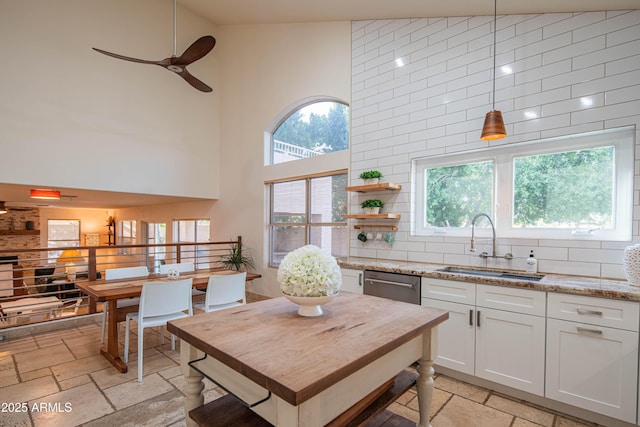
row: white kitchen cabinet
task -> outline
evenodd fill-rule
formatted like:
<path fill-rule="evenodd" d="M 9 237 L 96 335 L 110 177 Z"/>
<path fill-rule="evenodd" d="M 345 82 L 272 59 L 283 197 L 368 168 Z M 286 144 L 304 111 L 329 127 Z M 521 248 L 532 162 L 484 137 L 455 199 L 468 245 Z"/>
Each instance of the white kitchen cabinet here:
<path fill-rule="evenodd" d="M 545 394 L 549 398 L 632 423 L 637 423 L 636 408 L 638 402 L 637 388 L 638 382 L 638 330 L 640 317 L 638 303 L 583 296 L 550 293 L 548 298 L 546 390 Z"/>
<path fill-rule="evenodd" d="M 342 281 L 341 290 L 356 293 L 362 294 L 363 292 L 362 278 L 363 274 L 363 270 L 358 270 L 343 268 L 341 268 L 342 277 Z"/>
<path fill-rule="evenodd" d="M 475 343 L 476 337 L 475 324 L 473 318 L 475 314 L 475 306 L 449 302 L 440 300 L 423 298 L 422 305 L 429 307 L 442 309 L 449 311 L 449 318 L 438 326 L 437 358 L 433 361 L 437 365 L 445 367 L 471 375 L 475 375 Z"/>
<path fill-rule="evenodd" d="M 439 326 L 437 358 L 435 364 L 535 394 L 540 395 L 544 394 L 545 334 L 545 293 L 531 290 L 427 278 L 423 278 L 422 287 L 423 305 L 449 310 L 450 318 Z"/>
<path fill-rule="evenodd" d="M 545 318 L 531 315 L 484 308 L 478 306 L 476 314 L 476 359 L 475 376 L 491 381 L 542 396 L 544 392 L 545 340 Z"/>

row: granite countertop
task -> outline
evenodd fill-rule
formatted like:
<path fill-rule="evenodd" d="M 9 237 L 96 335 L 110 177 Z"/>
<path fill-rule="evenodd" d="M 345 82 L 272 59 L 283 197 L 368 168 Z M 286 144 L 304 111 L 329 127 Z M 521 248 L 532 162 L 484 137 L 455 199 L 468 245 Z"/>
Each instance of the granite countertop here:
<path fill-rule="evenodd" d="M 338 260 L 339 267 L 362 270 L 372 270 L 396 273 L 416 275 L 430 278 L 463 281 L 494 285 L 518 287 L 550 292 L 557 292 L 589 296 L 603 297 L 640 302 L 640 287 L 633 287 L 627 281 L 587 277 L 539 273 L 535 275 L 544 277 L 539 281 L 531 281 L 519 279 L 472 275 L 442 271 L 438 271 L 448 265 L 373 259 L 369 258 L 343 258 Z M 524 274 L 522 271 L 514 271 L 502 270 L 512 273 Z M 469 269 L 476 267 L 454 266 Z"/>

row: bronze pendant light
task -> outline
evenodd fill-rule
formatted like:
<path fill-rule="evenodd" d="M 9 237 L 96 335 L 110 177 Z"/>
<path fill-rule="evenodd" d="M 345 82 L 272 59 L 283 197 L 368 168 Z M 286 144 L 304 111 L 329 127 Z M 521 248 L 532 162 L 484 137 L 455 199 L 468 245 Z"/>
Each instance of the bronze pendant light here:
<path fill-rule="evenodd" d="M 492 106 L 492 110 L 486 114 L 481 136 L 481 140 L 494 140 L 506 137 L 506 131 L 501 111 L 495 109 L 495 84 L 496 54 L 496 33 L 497 11 L 497 0 L 494 0 L 494 6 L 493 47 L 493 77 Z"/>

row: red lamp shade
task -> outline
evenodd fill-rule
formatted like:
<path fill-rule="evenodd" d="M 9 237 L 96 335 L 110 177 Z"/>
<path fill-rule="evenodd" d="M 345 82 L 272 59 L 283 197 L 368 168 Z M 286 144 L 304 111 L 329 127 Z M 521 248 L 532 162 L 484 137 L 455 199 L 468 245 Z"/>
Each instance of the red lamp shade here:
<path fill-rule="evenodd" d="M 47 189 L 30 189 L 30 197 L 35 199 L 39 199 L 60 200 L 60 191 Z"/>

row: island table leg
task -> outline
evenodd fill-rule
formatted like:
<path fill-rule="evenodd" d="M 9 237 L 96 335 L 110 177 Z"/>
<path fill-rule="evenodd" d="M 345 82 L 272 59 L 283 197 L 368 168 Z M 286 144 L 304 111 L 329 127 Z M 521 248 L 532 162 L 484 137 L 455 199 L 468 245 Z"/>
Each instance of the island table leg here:
<path fill-rule="evenodd" d="M 434 388 L 434 377 L 433 360 L 436 356 L 437 326 L 424 333 L 423 344 L 423 354 L 417 369 L 419 374 L 417 381 L 418 403 L 420 416 L 419 427 L 431 427 L 430 420 L 430 411 Z"/>
<path fill-rule="evenodd" d="M 181 360 L 181 370 L 186 380 L 185 393 L 186 396 L 184 405 L 185 413 L 185 419 L 187 427 L 196 427 L 197 425 L 189 416 L 190 411 L 204 404 L 204 396 L 202 392 L 204 388 L 203 375 L 198 372 L 189 366 L 187 362 L 197 359 L 200 355 L 197 349 L 183 341 L 180 342 Z"/>

